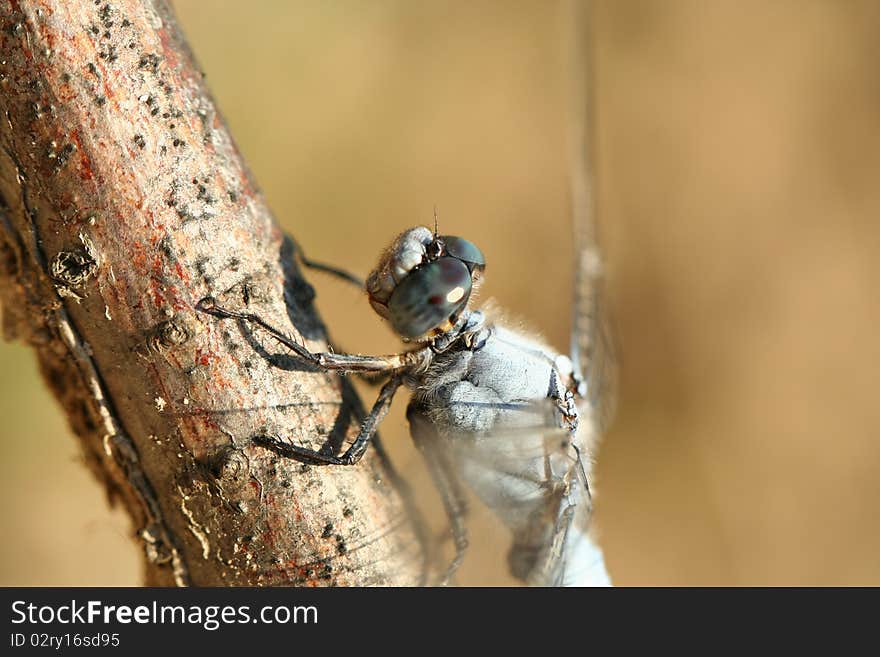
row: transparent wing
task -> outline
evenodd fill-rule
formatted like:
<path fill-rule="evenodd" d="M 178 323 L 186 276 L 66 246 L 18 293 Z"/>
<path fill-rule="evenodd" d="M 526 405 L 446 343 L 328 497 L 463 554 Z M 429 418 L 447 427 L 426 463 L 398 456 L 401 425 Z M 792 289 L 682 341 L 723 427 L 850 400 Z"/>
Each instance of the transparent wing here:
<path fill-rule="evenodd" d="M 595 213 L 595 179 L 593 167 L 591 76 L 587 3 L 580 0 L 570 0 L 567 4 L 568 63 L 571 95 L 568 118 L 571 186 L 571 205 L 575 261 L 571 356 L 576 373 L 584 384 L 581 394 L 589 406 L 599 434 L 607 427 L 614 415 L 616 388 L 615 351 L 604 300 L 602 259 L 598 241 Z"/>
<path fill-rule="evenodd" d="M 499 408 L 506 421 L 487 435 L 459 434 L 447 437 L 444 443 L 460 478 L 513 532 L 513 546 L 508 557 L 512 574 L 531 584 L 550 586 L 561 585 L 570 566 L 569 538 L 572 531 L 587 534 L 592 508 L 587 477 L 588 465 L 582 458 L 583 449 L 578 444 L 578 438 L 561 427 L 554 402 L 548 399 L 537 402 L 523 402 L 515 409 L 508 403 Z"/>

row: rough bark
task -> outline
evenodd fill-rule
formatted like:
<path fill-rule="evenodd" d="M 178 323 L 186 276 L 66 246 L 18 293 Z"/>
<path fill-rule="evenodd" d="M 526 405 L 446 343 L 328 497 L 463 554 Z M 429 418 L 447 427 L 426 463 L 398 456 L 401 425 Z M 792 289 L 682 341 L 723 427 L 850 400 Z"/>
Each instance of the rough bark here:
<path fill-rule="evenodd" d="M 146 557 L 146 581 L 151 584 L 246 585 L 414 585 L 422 575 L 422 554 L 412 518 L 387 459 L 373 449 L 357 467 L 318 467 L 282 459 L 250 442 L 252 435 L 268 431 L 313 448 L 344 443 L 356 433 L 361 407 L 345 379 L 309 370 L 268 338 L 232 321 L 221 321 L 193 310 L 207 294 L 232 307 L 249 308 L 299 336 L 312 351 L 326 349 L 325 331 L 312 306 L 313 293 L 292 260 L 293 248 L 275 224 L 217 112 L 168 6 L 160 0 L 56 1 L 11 0 L 0 5 L 0 211 L 0 293 L 5 337 L 28 341 L 36 351 L 45 378 L 69 418 L 93 472 L 130 513 Z"/>

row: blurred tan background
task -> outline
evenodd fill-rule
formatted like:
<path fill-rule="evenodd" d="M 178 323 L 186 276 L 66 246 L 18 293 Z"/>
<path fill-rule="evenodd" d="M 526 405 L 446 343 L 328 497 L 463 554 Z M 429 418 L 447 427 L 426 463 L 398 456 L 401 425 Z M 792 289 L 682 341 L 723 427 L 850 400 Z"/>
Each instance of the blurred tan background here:
<path fill-rule="evenodd" d="M 880 348 L 878 344 L 880 256 L 880 3 L 851 1 L 723 2 L 596 2 L 595 23 L 601 216 L 622 357 L 619 417 L 599 457 L 597 519 L 612 576 L 618 584 L 880 584 Z M 365 274 L 388 239 L 411 224 L 430 223 L 436 203 L 443 232 L 466 235 L 482 247 L 489 261 L 484 291 L 563 350 L 567 344 L 570 277 L 562 104 L 567 90 L 558 60 L 559 12 L 554 2 L 235 1 L 177 0 L 178 14 L 236 139 L 280 220 L 316 259 L 332 260 Z M 0 584 L 138 584 L 140 558 L 125 517 L 108 509 L 100 488 L 78 461 L 77 447 L 37 374 L 32 355 L 20 345 L 0 344 L 0 496 L 5 502 Z M 313 275 L 320 308 L 336 342 L 347 350 L 387 352 L 398 345 L 355 289 Z M 401 397 L 385 424 L 384 438 L 404 472 L 418 472 L 418 457 L 409 443 Z M 478 581 L 481 564 L 497 559 L 497 548 L 479 528 L 461 581 Z"/>

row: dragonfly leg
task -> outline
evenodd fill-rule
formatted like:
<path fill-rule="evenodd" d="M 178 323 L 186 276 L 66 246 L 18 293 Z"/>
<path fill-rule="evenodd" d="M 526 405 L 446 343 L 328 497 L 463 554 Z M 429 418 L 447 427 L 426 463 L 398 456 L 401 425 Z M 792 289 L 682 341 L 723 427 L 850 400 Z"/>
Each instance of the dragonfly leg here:
<path fill-rule="evenodd" d="M 463 562 L 469 543 L 466 528 L 463 521 L 463 511 L 451 511 L 447 504 L 447 512 L 450 516 L 451 529 L 453 537 L 455 552 L 453 558 L 448 565 L 443 577 L 440 581 L 440 586 L 447 586 L 451 583 L 452 579 Z"/>
<path fill-rule="evenodd" d="M 423 455 L 428 468 L 442 501 L 447 516 L 449 520 L 455 553 L 439 582 L 440 586 L 448 586 L 464 559 L 469 543 L 464 519 L 467 512 L 467 504 L 455 471 L 446 454 L 439 444 L 439 437 L 429 420 L 411 406 L 407 413 L 411 428 L 411 432 L 415 445 Z"/>
<path fill-rule="evenodd" d="M 365 283 L 363 279 L 341 268 L 312 260 L 306 256 L 299 243 L 291 237 L 288 237 L 294 245 L 294 249 L 303 265 L 307 268 L 329 274 L 338 278 L 357 287 L 363 291 L 365 287 Z M 370 385 L 379 385 L 382 381 L 384 377 L 368 372 L 357 372 L 358 377 Z"/>
<path fill-rule="evenodd" d="M 396 375 L 386 382 L 364 423 L 357 437 L 343 455 L 337 456 L 284 442 L 277 437 L 269 435 L 258 435 L 253 438 L 253 442 L 286 457 L 328 465 L 353 465 L 359 462 L 363 456 L 371 439 L 375 436 L 379 424 L 389 411 L 394 395 L 403 383 L 403 375 Z"/>
<path fill-rule="evenodd" d="M 382 356 L 374 356 L 324 352 L 313 353 L 280 330 L 268 323 L 255 313 L 231 310 L 219 305 L 213 297 L 204 297 L 196 306 L 197 310 L 216 317 L 243 320 L 255 325 L 268 333 L 277 341 L 320 370 L 344 373 L 363 373 L 386 374 L 406 369 L 427 366 L 431 355 L 431 347 L 424 347 L 413 351 Z"/>
<path fill-rule="evenodd" d="M 554 402 L 560 414 L 563 424 L 562 426 L 572 434 L 577 430 L 579 419 L 578 411 L 575 397 L 571 390 L 562 385 L 559 375 L 554 368 L 551 372 L 550 382 L 548 392 L 548 398 Z"/>
<path fill-rule="evenodd" d="M 333 265 L 329 265 L 309 259 L 305 254 L 299 243 L 289 236 L 288 236 L 294 247 L 295 251 L 303 265 L 308 268 L 330 274 L 342 280 L 352 284 L 363 290 L 365 286 L 364 282 L 361 278 Z"/>

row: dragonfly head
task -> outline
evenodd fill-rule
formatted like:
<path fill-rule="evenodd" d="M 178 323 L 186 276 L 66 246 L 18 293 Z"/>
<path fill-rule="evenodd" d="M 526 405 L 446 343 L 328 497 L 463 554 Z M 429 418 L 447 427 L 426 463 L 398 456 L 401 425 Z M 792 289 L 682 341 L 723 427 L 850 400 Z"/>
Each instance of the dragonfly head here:
<path fill-rule="evenodd" d="M 401 233 L 382 255 L 377 266 L 367 279 L 366 287 L 372 307 L 381 316 L 389 321 L 394 329 L 404 340 L 428 341 L 450 330 L 467 307 L 472 294 L 480 281 L 485 265 L 484 255 L 472 242 L 459 237 L 438 235 L 424 227 L 416 227 Z"/>

